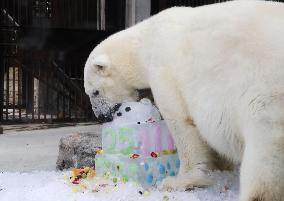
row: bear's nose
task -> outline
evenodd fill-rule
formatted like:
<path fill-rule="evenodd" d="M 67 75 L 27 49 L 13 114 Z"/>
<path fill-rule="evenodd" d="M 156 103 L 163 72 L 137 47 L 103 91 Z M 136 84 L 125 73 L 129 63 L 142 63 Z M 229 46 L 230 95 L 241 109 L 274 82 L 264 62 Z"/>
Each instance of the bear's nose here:
<path fill-rule="evenodd" d="M 97 90 L 96 89 L 93 93 L 93 96 L 98 96 L 99 95 L 99 91 Z"/>
<path fill-rule="evenodd" d="M 99 124 L 100 123 L 104 123 L 109 122 L 113 120 L 113 118 L 111 114 L 110 115 L 106 115 L 100 114 L 98 117 Z"/>

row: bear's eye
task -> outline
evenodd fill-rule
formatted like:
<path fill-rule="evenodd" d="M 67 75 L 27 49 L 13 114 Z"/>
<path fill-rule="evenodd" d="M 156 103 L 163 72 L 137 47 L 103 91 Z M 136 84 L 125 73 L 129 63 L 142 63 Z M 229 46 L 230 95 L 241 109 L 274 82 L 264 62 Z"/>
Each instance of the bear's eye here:
<path fill-rule="evenodd" d="M 128 112 L 132 109 L 130 107 L 126 107 L 125 110 L 127 112 Z"/>

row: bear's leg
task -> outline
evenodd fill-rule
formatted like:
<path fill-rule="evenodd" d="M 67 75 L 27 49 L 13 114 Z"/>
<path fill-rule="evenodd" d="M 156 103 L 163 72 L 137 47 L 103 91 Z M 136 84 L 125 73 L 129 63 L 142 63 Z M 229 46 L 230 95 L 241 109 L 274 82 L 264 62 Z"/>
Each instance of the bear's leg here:
<path fill-rule="evenodd" d="M 244 152 L 241 168 L 241 190 L 240 201 L 284 201 L 284 127 L 283 122 L 273 123 L 262 121 L 261 123 L 253 125 L 253 128 L 247 129 L 244 134 L 245 136 L 246 146 Z"/>
<path fill-rule="evenodd" d="M 161 187 L 166 190 L 185 190 L 194 187 L 202 187 L 210 185 L 211 181 L 206 173 L 213 167 L 213 155 L 211 150 L 207 144 L 203 142 L 198 130 L 191 121 L 189 114 L 183 99 L 174 85 L 175 82 L 166 78 L 167 74 L 165 73 L 159 73 L 162 74 L 164 79 L 157 79 L 157 77 L 152 79 L 151 88 L 156 102 L 173 136 L 181 163 L 179 174 L 175 177 L 167 177 L 162 183 Z"/>
<path fill-rule="evenodd" d="M 210 148 L 201 140 L 198 131 L 196 127 L 176 122 L 172 120 L 166 119 L 168 125 L 171 129 L 178 151 L 179 156 L 181 163 L 179 174 L 175 177 L 169 177 L 165 179 L 162 183 L 162 188 L 169 191 L 176 190 L 182 191 L 196 187 L 206 187 L 212 183 L 207 174 L 209 169 L 213 169 L 213 162 Z"/>

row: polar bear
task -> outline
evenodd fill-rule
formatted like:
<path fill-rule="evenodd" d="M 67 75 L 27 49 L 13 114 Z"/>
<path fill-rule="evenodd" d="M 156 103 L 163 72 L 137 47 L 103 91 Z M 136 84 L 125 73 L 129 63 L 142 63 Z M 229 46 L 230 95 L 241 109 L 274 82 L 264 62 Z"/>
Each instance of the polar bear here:
<path fill-rule="evenodd" d="M 214 157 L 213 150 L 236 164 L 241 164 L 240 183 L 240 201 L 284 201 L 284 195 L 284 36 L 284 4 L 280 3 L 260 1 L 232 1 L 194 8 L 181 7 L 168 9 L 132 27 L 111 36 L 99 44 L 90 54 L 86 62 L 84 73 L 84 84 L 86 93 L 90 96 L 95 114 L 101 119 L 111 121 L 116 103 L 137 100 L 137 89 L 151 88 L 156 103 L 168 125 L 173 135 L 181 161 L 181 167 L 178 177 L 165 179 L 162 187 L 167 190 L 183 190 L 193 186 L 206 186 L 210 184 L 206 171 L 214 168 Z"/>

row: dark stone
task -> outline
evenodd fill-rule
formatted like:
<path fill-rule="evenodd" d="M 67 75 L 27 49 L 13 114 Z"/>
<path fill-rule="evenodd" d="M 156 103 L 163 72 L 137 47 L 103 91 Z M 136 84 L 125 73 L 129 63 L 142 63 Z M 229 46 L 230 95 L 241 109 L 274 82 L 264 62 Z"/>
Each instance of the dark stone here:
<path fill-rule="evenodd" d="M 102 143 L 101 136 L 100 134 L 82 133 L 76 133 L 78 134 L 74 134 L 64 137 L 63 136 L 60 140 L 59 149 L 59 153 L 56 164 L 56 168 L 59 170 L 67 169 L 72 167 L 79 168 L 85 166 L 91 167 L 95 165 L 94 162 L 95 157 L 97 149 L 101 149 L 102 145 L 100 144 Z"/>

